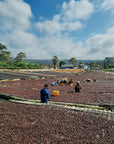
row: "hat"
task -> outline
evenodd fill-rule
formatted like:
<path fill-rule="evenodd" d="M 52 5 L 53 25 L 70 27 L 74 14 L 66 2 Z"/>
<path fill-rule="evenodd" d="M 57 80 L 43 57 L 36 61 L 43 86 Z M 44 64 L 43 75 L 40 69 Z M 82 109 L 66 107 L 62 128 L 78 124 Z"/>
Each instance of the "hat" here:
<path fill-rule="evenodd" d="M 78 80 L 77 83 L 80 83 Z"/>

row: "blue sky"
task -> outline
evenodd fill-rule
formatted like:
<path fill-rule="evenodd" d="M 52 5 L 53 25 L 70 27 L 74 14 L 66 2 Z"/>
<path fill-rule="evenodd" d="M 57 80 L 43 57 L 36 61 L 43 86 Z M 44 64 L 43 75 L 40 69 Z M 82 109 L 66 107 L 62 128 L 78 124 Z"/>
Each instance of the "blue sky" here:
<path fill-rule="evenodd" d="M 59 59 L 69 59 L 75 57 L 76 59 L 89 60 L 101 59 L 102 61 L 106 57 L 114 57 L 114 0 L 0 0 L 0 42 L 6 45 L 9 51 L 11 51 L 12 57 L 16 57 L 19 52 L 25 52 L 27 57 L 27 58 L 38 59 L 52 59 L 53 56 L 58 56 Z"/>

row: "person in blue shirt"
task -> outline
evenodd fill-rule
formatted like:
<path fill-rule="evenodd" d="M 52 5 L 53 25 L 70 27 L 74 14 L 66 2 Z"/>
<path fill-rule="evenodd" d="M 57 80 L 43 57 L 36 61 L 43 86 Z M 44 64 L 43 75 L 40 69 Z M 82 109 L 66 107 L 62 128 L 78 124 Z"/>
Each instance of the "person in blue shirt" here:
<path fill-rule="evenodd" d="M 51 84 L 51 86 L 55 86 L 56 84 L 55 79 Z"/>
<path fill-rule="evenodd" d="M 50 96 L 48 89 L 48 85 L 46 84 L 45 83 L 43 90 L 42 88 L 40 92 L 41 98 L 41 102 L 44 103 L 48 103 L 48 98 L 49 100 Z"/>

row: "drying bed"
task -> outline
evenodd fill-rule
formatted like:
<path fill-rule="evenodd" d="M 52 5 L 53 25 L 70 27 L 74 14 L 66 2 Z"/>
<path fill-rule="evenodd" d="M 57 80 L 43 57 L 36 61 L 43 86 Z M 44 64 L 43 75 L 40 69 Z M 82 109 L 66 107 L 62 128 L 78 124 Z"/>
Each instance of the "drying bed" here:
<path fill-rule="evenodd" d="M 11 94 L 18 97 L 22 98 L 31 99 L 40 100 L 40 90 L 43 88 L 44 84 L 48 84 L 49 86 L 50 97 L 50 101 L 65 102 L 70 102 L 86 104 L 98 104 L 103 103 L 110 104 L 114 104 L 114 75 L 110 74 L 111 73 L 99 72 L 86 72 L 78 75 L 74 74 L 66 76 L 64 76 L 68 78 L 68 80 L 73 79 L 73 86 L 66 85 L 62 86 L 61 85 L 51 86 L 51 82 L 54 80 L 56 80 L 64 77 L 60 76 L 62 77 L 39 79 L 34 79 L 13 81 L 9 81 L 1 82 L 0 85 L 0 93 L 7 94 Z M 82 88 L 80 93 L 73 93 L 76 82 L 76 81 L 80 81 Z M 95 78 L 96 82 L 88 83 L 84 82 L 84 80 L 91 78 L 90 79 L 94 80 Z M 59 90 L 59 96 L 52 96 L 54 90 Z"/>
<path fill-rule="evenodd" d="M 99 115 L 93 112 L 79 111 L 68 109 L 64 109 L 59 106 L 46 105 L 46 104 L 42 105 L 24 104 L 15 103 L 10 101 L 4 101 L 0 100 L 0 143 L 7 144 L 7 143 L 12 144 L 17 144 L 15 143 L 24 144 L 32 143 L 37 144 L 76 144 L 74 143 L 81 144 L 105 144 L 112 144 L 114 141 L 114 123 L 113 119 L 110 119 L 103 116 L 103 113 L 99 114 Z M 43 87 L 45 83 L 49 85 L 49 91 L 51 96 L 49 101 L 60 102 L 66 102 L 89 104 L 98 104 L 102 103 L 109 104 L 114 104 L 114 77 L 111 73 L 97 72 L 86 72 L 78 75 L 74 74 L 65 76 L 48 78 L 42 79 L 35 79 L 11 81 L 12 80 L 2 81 L 0 83 L 0 93 L 9 94 L 22 98 L 40 100 L 40 91 Z M 51 81 L 65 77 L 69 78 L 67 80 L 73 79 L 73 86 L 66 85 L 62 86 L 61 85 L 51 86 Z M 80 93 L 72 93 L 77 80 L 81 82 L 82 88 Z M 96 82 L 88 83 L 84 82 L 84 80 L 89 79 L 96 80 Z M 59 90 L 59 96 L 52 96 L 54 90 Z M 109 117 L 111 112 L 106 112 L 109 113 Z"/>
<path fill-rule="evenodd" d="M 97 116 L 92 113 L 78 112 L 49 106 L 50 105 L 39 106 L 27 105 L 9 102 L 2 102 L 1 100 L 0 105 L 0 143 L 3 144 L 9 143 L 10 144 L 17 144 L 15 143 L 24 144 L 32 143 L 37 144 L 76 144 L 74 143 L 81 144 L 112 144 L 114 140 L 114 131 L 113 127 L 114 125 L 114 121 L 105 119 L 101 116 Z"/>

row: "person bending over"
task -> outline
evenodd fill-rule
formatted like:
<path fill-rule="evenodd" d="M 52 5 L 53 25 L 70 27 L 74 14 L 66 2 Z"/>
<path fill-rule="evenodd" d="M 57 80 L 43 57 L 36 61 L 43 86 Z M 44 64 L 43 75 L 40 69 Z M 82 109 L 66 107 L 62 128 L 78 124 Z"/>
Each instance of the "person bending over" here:
<path fill-rule="evenodd" d="M 81 85 L 79 81 L 77 81 L 77 84 L 76 84 L 74 92 L 80 92 L 81 88 Z"/>
<path fill-rule="evenodd" d="M 54 80 L 51 84 L 51 86 L 55 86 L 56 85 L 56 81 Z"/>

